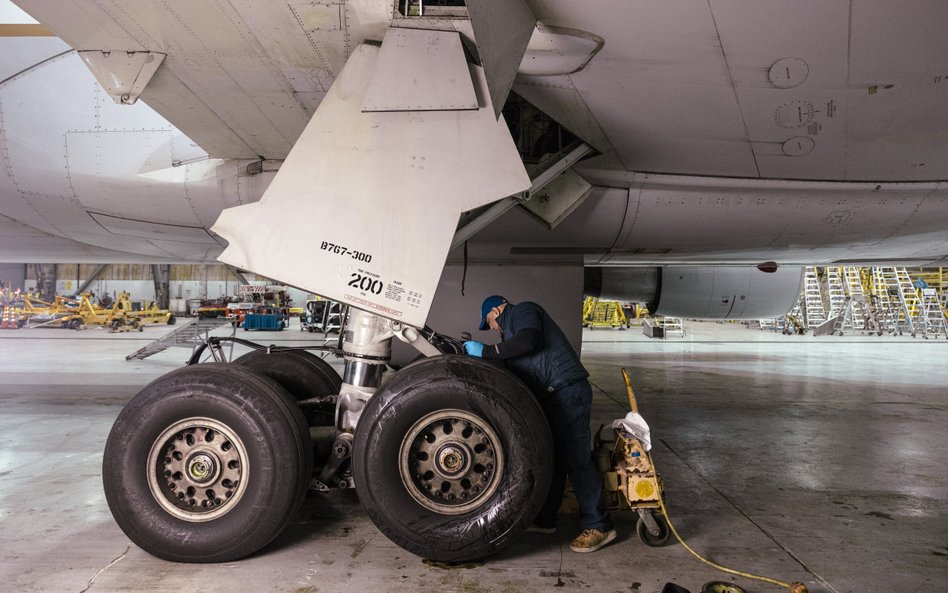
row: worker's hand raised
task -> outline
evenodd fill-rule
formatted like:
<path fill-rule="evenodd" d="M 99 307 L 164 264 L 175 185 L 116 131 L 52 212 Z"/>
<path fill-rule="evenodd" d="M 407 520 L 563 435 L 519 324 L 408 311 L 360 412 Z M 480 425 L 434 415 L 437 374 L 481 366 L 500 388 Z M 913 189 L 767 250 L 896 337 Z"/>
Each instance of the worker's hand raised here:
<path fill-rule="evenodd" d="M 466 353 L 473 357 L 482 358 L 483 356 L 484 347 L 485 347 L 483 343 L 478 341 L 465 341 L 463 345 Z"/>

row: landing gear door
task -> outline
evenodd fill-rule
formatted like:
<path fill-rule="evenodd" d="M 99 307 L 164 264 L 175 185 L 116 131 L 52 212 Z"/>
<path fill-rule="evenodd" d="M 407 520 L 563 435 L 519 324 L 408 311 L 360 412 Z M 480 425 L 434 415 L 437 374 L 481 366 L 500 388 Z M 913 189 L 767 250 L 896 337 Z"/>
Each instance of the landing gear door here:
<path fill-rule="evenodd" d="M 213 229 L 230 243 L 219 259 L 229 264 L 413 326 L 424 326 L 460 213 L 525 190 L 531 183 L 503 119 L 496 120 L 482 69 L 466 62 L 457 32 L 393 29 L 388 32 L 381 48 L 363 44 L 355 50 L 259 203 L 224 210 Z M 385 85 L 413 86 L 421 95 L 414 103 L 401 92 L 389 111 L 367 111 L 380 108 L 379 97 L 386 97 Z M 457 59 L 445 60 L 444 52 L 454 52 Z M 469 80 L 473 95 L 464 92 Z"/>

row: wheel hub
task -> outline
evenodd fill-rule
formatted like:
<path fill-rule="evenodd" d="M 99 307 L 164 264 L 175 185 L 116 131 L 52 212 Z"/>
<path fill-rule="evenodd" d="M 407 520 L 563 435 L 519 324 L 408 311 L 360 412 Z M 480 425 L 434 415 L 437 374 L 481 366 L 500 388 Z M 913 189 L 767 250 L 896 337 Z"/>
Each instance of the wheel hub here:
<path fill-rule="evenodd" d="M 245 491 L 248 473 L 247 454 L 242 442 L 233 430 L 222 423 L 208 418 L 188 418 L 170 426 L 154 441 L 149 454 L 148 469 L 148 482 L 151 493 L 162 508 L 174 516 L 187 521 L 202 522 L 214 519 L 230 511 Z"/>
<path fill-rule="evenodd" d="M 452 443 L 444 447 L 438 452 L 436 469 L 438 473 L 445 477 L 454 477 L 465 472 L 469 464 L 470 454 L 466 446 Z"/>
<path fill-rule="evenodd" d="M 400 450 L 400 472 L 403 484 L 414 499 L 424 507 L 445 514 L 462 514 L 479 506 L 488 500 L 498 488 L 503 475 L 504 454 L 498 436 L 485 420 L 468 412 L 457 410 L 442 410 L 428 415 L 418 421 L 407 433 Z"/>
<path fill-rule="evenodd" d="M 209 452 L 201 452 L 191 456 L 187 463 L 187 475 L 195 482 L 201 484 L 205 484 L 214 480 L 218 474 L 219 463 L 214 455 Z"/>

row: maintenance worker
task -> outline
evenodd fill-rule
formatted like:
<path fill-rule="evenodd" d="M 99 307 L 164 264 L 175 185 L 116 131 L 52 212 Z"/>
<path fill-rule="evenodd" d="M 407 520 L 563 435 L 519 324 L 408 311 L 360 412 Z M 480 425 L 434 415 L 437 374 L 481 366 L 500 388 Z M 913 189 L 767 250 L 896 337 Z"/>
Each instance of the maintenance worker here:
<path fill-rule="evenodd" d="M 467 355 L 492 360 L 502 360 L 537 396 L 549 422 L 554 444 L 554 463 L 551 487 L 545 502 L 529 531 L 550 534 L 556 532 L 556 519 L 563 497 L 567 475 L 579 501 L 582 533 L 571 542 L 571 550 L 582 553 L 593 552 L 613 541 L 617 534 L 605 509 L 601 477 L 593 463 L 591 449 L 590 421 L 592 390 L 587 378 L 589 374 L 560 328 L 541 306 L 531 302 L 511 303 L 498 294 L 486 297 L 482 304 L 480 330 L 491 329 L 501 334 L 501 343 L 488 346 L 478 341 L 465 341 L 464 346 Z"/>

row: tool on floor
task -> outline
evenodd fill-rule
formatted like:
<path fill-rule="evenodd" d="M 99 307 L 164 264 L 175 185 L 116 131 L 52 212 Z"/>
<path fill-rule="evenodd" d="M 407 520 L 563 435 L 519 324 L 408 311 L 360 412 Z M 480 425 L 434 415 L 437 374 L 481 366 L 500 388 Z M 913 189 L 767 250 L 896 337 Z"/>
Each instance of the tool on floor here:
<path fill-rule="evenodd" d="M 650 435 L 643 419 L 641 424 L 645 426 L 644 448 L 640 439 L 633 434 L 629 434 L 625 428 L 616 428 L 616 451 L 619 450 L 621 437 L 623 453 L 633 459 L 644 457 L 643 461 L 634 463 L 632 468 L 622 474 L 624 467 L 621 460 L 615 465 L 617 474 L 623 476 L 625 488 L 618 489 L 625 495 L 630 507 L 638 511 L 640 515 L 637 531 L 641 539 L 649 545 L 663 545 L 659 543 L 649 543 L 649 536 L 657 539 L 662 533 L 654 534 L 642 511 L 646 511 L 659 527 L 665 526 L 664 537 L 667 541 L 669 528 L 684 548 L 701 561 L 721 571 L 743 577 L 766 582 L 786 588 L 792 593 L 807 593 L 807 587 L 801 582 L 788 583 L 770 578 L 739 571 L 722 566 L 708 560 L 692 549 L 677 532 L 669 517 L 664 503 L 661 482 L 655 471 L 651 456 L 648 451 Z M 623 367 L 621 371 L 625 382 L 630 407 L 632 411 L 624 420 L 615 422 L 624 426 L 628 420 L 634 432 L 641 432 L 641 428 L 637 422 L 638 406 L 628 373 Z M 654 487 L 654 500 L 646 496 L 639 496 L 639 487 L 644 495 L 648 489 L 645 483 Z M 635 441 L 635 446 L 625 445 L 629 438 Z M 647 534 L 643 536 L 642 527 L 646 523 Z M 659 512 L 655 513 L 653 505 L 657 505 Z"/>
<path fill-rule="evenodd" d="M 734 584 L 715 581 L 704 583 L 700 593 L 747 593 L 744 589 Z M 691 593 L 690 590 L 684 588 L 672 582 L 667 582 L 660 593 Z"/>

